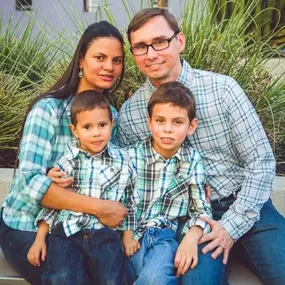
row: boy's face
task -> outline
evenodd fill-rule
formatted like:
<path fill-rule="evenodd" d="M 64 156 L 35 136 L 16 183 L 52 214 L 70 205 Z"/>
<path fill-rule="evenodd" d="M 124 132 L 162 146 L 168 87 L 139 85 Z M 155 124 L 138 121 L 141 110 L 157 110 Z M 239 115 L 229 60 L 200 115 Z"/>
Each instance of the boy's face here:
<path fill-rule="evenodd" d="M 132 56 L 141 72 L 145 74 L 156 87 L 158 87 L 164 83 L 176 80 L 181 70 L 180 53 L 184 50 L 185 40 L 183 33 L 178 33 L 169 44 L 169 47 L 160 51 L 156 51 L 151 47 L 148 48 L 148 52 L 144 55 Z M 152 43 L 161 39 L 169 39 L 174 35 L 174 31 L 169 26 L 166 20 L 163 16 L 155 16 L 148 21 L 140 28 L 130 34 L 131 45 L 132 47 L 152 44 Z"/>
<path fill-rule="evenodd" d="M 80 143 L 80 148 L 86 151 L 92 155 L 99 153 L 103 150 L 109 141 L 110 140 L 113 123 L 110 119 L 109 113 L 108 109 L 96 108 L 90 111 L 86 111 L 76 114 L 77 122 L 76 126 L 70 123 L 70 128 L 74 136 L 79 139 Z"/>
<path fill-rule="evenodd" d="M 184 108 L 167 103 L 168 104 L 158 104 L 154 105 L 151 118 L 148 117 L 148 127 L 152 133 L 153 141 L 153 146 L 156 151 L 165 158 L 169 158 L 173 156 L 178 150 L 185 139 L 187 135 L 192 135 L 197 127 L 198 121 L 196 118 L 191 121 L 189 120 L 187 110 Z"/>

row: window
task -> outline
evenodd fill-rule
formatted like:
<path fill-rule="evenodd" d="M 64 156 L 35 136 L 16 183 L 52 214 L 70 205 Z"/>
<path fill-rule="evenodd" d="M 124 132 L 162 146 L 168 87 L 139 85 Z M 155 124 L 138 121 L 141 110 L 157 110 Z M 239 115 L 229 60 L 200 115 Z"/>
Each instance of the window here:
<path fill-rule="evenodd" d="M 16 10 L 21 11 L 31 10 L 32 8 L 32 0 L 16 0 Z"/>
<path fill-rule="evenodd" d="M 95 12 L 98 10 L 99 4 L 98 6 L 98 1 L 94 0 L 83 0 L 84 8 L 84 12 Z"/>

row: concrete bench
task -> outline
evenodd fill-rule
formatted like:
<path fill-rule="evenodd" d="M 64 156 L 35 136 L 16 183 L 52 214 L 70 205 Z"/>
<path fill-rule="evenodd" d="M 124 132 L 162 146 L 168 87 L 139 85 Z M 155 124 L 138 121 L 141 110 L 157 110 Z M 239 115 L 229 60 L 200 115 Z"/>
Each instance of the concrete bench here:
<path fill-rule="evenodd" d="M 263 284 L 259 278 L 249 271 L 241 264 L 235 260 L 231 260 L 229 268 L 229 281 L 230 285 L 243 285 L 247 284 L 254 285 L 261 285 Z M 5 259 L 1 250 L 0 251 L 0 285 L 11 285 L 9 284 L 18 285 L 27 285 L 28 283 L 21 278 L 9 265 Z M 272 195 L 272 199 L 274 204 L 281 213 L 285 216 L 285 177 L 276 177 L 275 181 L 274 190 Z M 4 199 L 7 194 L 12 177 L 13 173 L 13 169 L 8 169 L 0 168 L 0 203 L 2 203 Z"/>

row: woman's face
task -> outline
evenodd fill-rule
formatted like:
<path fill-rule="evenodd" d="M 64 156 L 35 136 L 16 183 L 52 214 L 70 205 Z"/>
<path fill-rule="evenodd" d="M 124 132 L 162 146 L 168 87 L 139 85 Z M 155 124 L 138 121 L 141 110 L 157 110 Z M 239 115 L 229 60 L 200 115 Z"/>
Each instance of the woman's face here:
<path fill-rule="evenodd" d="M 89 46 L 85 55 L 81 60 L 79 65 L 83 72 L 83 77 L 79 80 L 78 93 L 87 90 L 96 90 L 101 92 L 105 89 L 111 88 L 115 83 L 120 75 L 122 71 L 123 65 L 123 48 L 121 42 L 117 39 L 113 37 L 101 37 L 93 40 Z"/>

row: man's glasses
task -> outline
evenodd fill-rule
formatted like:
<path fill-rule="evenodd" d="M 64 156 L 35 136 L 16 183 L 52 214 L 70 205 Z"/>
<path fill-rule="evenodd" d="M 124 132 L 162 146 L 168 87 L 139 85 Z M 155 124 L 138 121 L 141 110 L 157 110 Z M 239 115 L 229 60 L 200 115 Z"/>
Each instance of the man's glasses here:
<path fill-rule="evenodd" d="M 150 46 L 156 51 L 160 51 L 165 49 L 169 47 L 171 41 L 173 40 L 177 33 L 173 33 L 175 34 L 171 37 L 167 39 L 160 39 L 156 40 L 152 43 L 148 45 L 143 43 L 142 43 L 130 48 L 131 51 L 133 55 L 137 56 L 147 54 L 148 50 Z"/>

